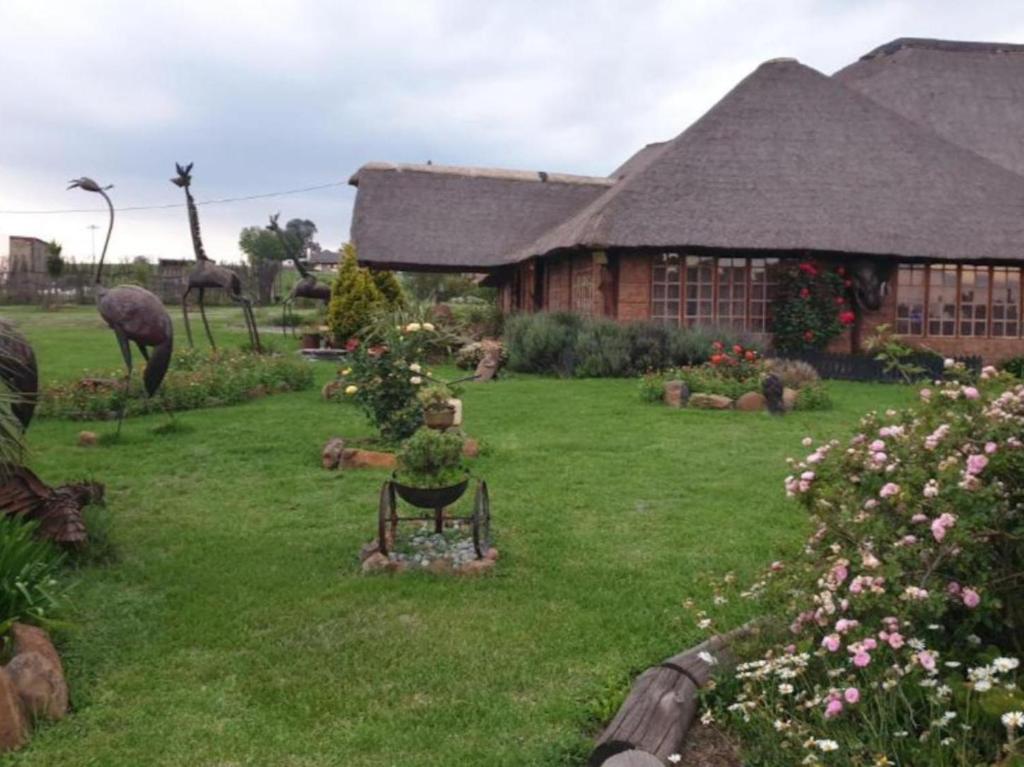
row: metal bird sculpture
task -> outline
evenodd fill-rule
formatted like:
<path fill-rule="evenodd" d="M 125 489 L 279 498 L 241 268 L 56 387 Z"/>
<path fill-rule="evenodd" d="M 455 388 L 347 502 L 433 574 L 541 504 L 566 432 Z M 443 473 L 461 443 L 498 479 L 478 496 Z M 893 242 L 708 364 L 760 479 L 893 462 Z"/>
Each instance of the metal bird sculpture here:
<path fill-rule="evenodd" d="M 20 424 L 22 431 L 26 431 L 33 417 L 38 395 L 38 368 L 33 349 L 26 339 L 7 320 L 0 318 L 0 379 L 9 386 L 16 399 L 10 409 Z"/>
<path fill-rule="evenodd" d="M 289 325 L 287 321 L 289 310 L 297 298 L 305 298 L 322 301 L 326 304 L 331 300 L 331 290 L 330 286 L 320 282 L 306 269 L 302 261 L 307 245 L 316 231 L 316 227 L 311 221 L 296 219 L 290 220 L 283 231 L 278 223 L 279 213 L 271 216 L 267 229 L 275 233 L 281 242 L 287 260 L 292 260 L 301 277 L 295 284 L 287 297 L 282 304 L 282 334 L 286 333 Z"/>
<path fill-rule="evenodd" d="M 205 312 L 205 290 L 210 289 L 220 289 L 225 291 L 231 301 L 242 308 L 251 346 L 259 354 L 262 350 L 250 299 L 242 294 L 242 282 L 236 273 L 211 261 L 206 254 L 202 242 L 197 207 L 190 191 L 192 163 L 183 166 L 175 162 L 177 175 L 170 181 L 185 191 L 191 235 L 197 265 L 187 276 L 187 286 L 182 298 L 182 307 L 186 330 L 190 347 L 194 345 L 188 315 L 188 299 L 194 288 L 199 292 L 197 302 L 208 339 L 212 348 L 216 347 Z"/>
<path fill-rule="evenodd" d="M 78 188 L 102 195 L 109 209 L 109 224 L 100 259 L 97 265 L 94 278 L 97 307 L 102 318 L 115 333 L 127 370 L 124 386 L 125 394 L 118 417 L 117 432 L 119 436 L 127 403 L 127 394 L 132 374 L 132 360 L 131 343 L 135 343 L 147 363 L 143 376 L 146 395 L 152 398 L 160 388 L 169 366 L 173 348 L 173 325 L 169 315 L 159 298 L 144 288 L 132 285 L 123 285 L 108 289 L 101 284 L 102 271 L 114 223 L 114 209 L 107 192 L 112 186 L 102 187 L 91 178 L 84 177 L 70 181 L 68 189 Z"/>

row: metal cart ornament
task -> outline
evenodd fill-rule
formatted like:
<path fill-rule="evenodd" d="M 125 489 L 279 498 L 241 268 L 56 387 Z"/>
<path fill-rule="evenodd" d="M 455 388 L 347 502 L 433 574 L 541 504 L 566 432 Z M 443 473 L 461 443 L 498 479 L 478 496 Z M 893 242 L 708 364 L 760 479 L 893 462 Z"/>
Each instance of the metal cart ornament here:
<path fill-rule="evenodd" d="M 455 485 L 443 488 L 419 488 L 401 484 L 393 477 L 385 482 L 381 488 L 378 519 L 378 551 L 386 556 L 395 539 L 398 523 L 406 521 L 417 521 L 421 522 L 433 520 L 435 534 L 443 533 L 445 522 L 457 521 L 469 523 L 471 527 L 474 549 L 479 559 L 483 559 L 491 547 L 490 514 L 489 494 L 486 481 L 477 480 L 472 514 L 468 518 L 445 515 L 445 508 L 453 504 L 463 496 L 471 482 L 469 477 Z M 432 515 L 398 516 L 398 498 L 418 509 L 432 511 Z"/>

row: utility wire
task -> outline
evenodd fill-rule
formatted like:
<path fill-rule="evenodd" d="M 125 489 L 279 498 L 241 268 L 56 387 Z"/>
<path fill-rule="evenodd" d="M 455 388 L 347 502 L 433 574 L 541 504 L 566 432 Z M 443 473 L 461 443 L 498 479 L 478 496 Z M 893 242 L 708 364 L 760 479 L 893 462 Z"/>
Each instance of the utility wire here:
<path fill-rule="evenodd" d="M 348 185 L 348 181 L 338 181 L 325 184 L 295 189 L 236 197 L 197 201 L 198 206 L 229 203 L 297 194 Z M 0 210 L 0 215 L 38 215 L 84 213 L 106 213 L 108 208 L 96 208 L 92 209 L 29 210 Z M 187 206 L 184 202 L 157 205 L 141 206 L 131 206 L 115 208 L 115 212 L 126 212 L 183 208 Z"/>

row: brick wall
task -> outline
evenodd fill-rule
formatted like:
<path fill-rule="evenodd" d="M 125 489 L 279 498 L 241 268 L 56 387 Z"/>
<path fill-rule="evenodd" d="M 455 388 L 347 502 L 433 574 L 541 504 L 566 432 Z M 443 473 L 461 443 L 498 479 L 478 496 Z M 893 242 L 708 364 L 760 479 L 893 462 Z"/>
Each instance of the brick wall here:
<path fill-rule="evenodd" d="M 651 256 L 646 254 L 632 254 L 626 253 L 619 256 L 618 267 L 619 280 L 618 292 L 617 318 L 624 322 L 649 319 L 650 313 Z"/>
<path fill-rule="evenodd" d="M 570 269 L 570 260 L 564 257 L 559 257 L 546 260 L 548 270 L 547 279 L 548 294 L 545 301 L 545 308 L 549 311 L 569 311 Z"/>

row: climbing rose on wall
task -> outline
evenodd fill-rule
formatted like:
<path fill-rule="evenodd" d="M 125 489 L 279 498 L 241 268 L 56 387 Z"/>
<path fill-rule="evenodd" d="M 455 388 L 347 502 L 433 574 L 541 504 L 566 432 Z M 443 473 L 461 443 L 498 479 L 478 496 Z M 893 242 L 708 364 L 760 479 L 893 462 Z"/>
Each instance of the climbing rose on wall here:
<path fill-rule="evenodd" d="M 822 349 L 856 319 L 854 312 L 848 309 L 847 282 L 843 276 L 842 267 L 837 268 L 805 261 L 794 265 L 781 266 L 778 292 L 772 308 L 774 323 L 774 346 L 781 351 L 797 352 Z"/>

